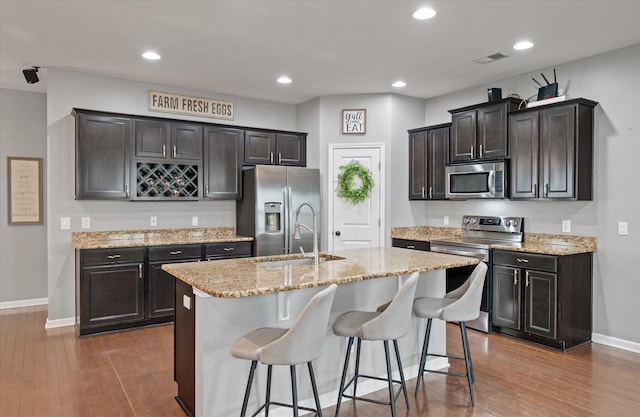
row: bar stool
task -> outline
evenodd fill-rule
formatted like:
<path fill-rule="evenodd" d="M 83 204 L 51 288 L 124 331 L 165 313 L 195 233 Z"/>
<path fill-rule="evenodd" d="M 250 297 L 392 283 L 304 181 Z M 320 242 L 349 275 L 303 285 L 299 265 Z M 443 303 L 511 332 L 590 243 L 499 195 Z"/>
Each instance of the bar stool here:
<path fill-rule="evenodd" d="M 334 334 L 349 338 L 335 413 L 336 417 L 339 413 L 342 397 L 367 401 L 381 404 L 390 405 L 392 416 L 396 417 L 395 403 L 402 389 L 408 410 L 409 404 L 401 360 L 398 348 L 397 339 L 406 335 L 410 329 L 411 309 L 419 274 L 414 272 L 406 281 L 383 311 L 370 312 L 360 311 L 352 311 L 344 313 L 337 318 L 333 326 Z M 385 353 L 387 373 L 387 379 L 363 374 L 359 374 L 359 365 L 361 345 L 361 340 L 379 340 L 383 341 Z M 356 396 L 357 381 L 359 377 L 387 381 L 389 392 L 389 403 Z M 345 385 L 351 349 L 353 344 L 354 338 L 358 338 L 356 352 L 355 374 Z M 393 340 L 396 359 L 400 375 L 400 381 L 392 380 L 391 365 L 388 340 Z M 348 395 L 344 393 L 353 382 L 354 388 L 353 395 Z M 394 394 L 393 382 L 400 383 L 401 388 Z"/>
<path fill-rule="evenodd" d="M 466 374 L 432 370 L 428 372 L 454 376 L 467 377 L 472 405 L 475 405 L 473 386 L 474 379 L 471 356 L 467 337 L 465 321 L 473 320 L 479 317 L 482 293 L 488 265 L 481 261 L 474 269 L 468 279 L 458 288 L 448 293 L 442 298 L 435 298 L 425 297 L 416 299 L 413 304 L 413 312 L 418 317 L 428 319 L 416 384 L 415 394 L 417 394 L 420 382 L 423 376 L 427 356 L 446 357 L 452 359 L 465 360 Z M 448 322 L 458 322 L 460 326 L 464 357 L 448 355 L 432 354 L 428 353 L 428 348 L 432 319 L 438 318 Z"/>
<path fill-rule="evenodd" d="M 311 361 L 318 358 L 321 354 L 333 301 L 336 291 L 337 285 L 333 284 L 312 297 L 290 329 L 265 327 L 254 330 L 237 340 L 231 347 L 231 355 L 236 358 L 252 360 L 241 413 L 242 417 L 246 414 L 254 373 L 258 362 L 268 365 L 267 376 L 266 401 L 253 415 L 254 417 L 264 409 L 267 417 L 270 404 L 292 408 L 294 417 L 298 416 L 299 409 L 315 412 L 317 416 L 322 417 L 321 407 Z M 270 396 L 272 369 L 272 365 L 286 365 L 290 366 L 292 393 L 293 400 L 291 404 L 287 404 L 271 401 Z M 314 409 L 298 406 L 296 375 L 296 365 L 307 362 L 316 408 Z"/>

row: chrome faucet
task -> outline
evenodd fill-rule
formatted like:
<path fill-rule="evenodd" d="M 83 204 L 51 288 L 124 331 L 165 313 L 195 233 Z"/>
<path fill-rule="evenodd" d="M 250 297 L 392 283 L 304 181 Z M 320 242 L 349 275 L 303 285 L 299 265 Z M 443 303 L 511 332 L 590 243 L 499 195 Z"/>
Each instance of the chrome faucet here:
<path fill-rule="evenodd" d="M 308 257 L 313 258 L 313 264 L 318 266 L 319 262 L 318 243 L 317 220 L 316 212 L 314 208 L 309 202 L 304 202 L 295 210 L 296 216 L 294 227 L 294 233 L 293 240 L 300 240 L 300 228 L 303 227 L 309 231 L 313 233 L 313 254 L 307 255 L 301 246 L 300 249 L 304 257 Z M 312 213 L 313 224 L 313 228 L 309 228 L 309 227 L 303 224 L 299 223 L 299 217 L 300 211 L 304 205 L 309 207 Z"/>

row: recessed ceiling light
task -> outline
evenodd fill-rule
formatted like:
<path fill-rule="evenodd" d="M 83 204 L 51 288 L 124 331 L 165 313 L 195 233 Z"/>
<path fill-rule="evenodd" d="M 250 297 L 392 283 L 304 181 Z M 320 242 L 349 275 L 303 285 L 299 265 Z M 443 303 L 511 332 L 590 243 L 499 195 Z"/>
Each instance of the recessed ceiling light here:
<path fill-rule="evenodd" d="M 413 18 L 419 20 L 425 20 L 433 18 L 436 14 L 436 11 L 430 8 L 426 7 L 416 10 L 412 15 Z"/>
<path fill-rule="evenodd" d="M 513 49 L 518 50 L 525 50 L 530 48 L 534 46 L 534 45 L 532 42 L 524 40 L 525 41 L 521 41 L 513 45 Z"/>
<path fill-rule="evenodd" d="M 397 81 L 395 81 L 392 85 L 392 87 L 399 88 L 405 87 L 407 85 L 406 82 L 399 80 Z"/>
<path fill-rule="evenodd" d="M 157 53 L 153 51 L 147 51 L 142 54 L 142 57 L 148 60 L 157 60 L 161 59 L 161 56 Z"/>
<path fill-rule="evenodd" d="M 291 78 L 290 78 L 287 76 L 282 76 L 277 79 L 277 81 L 278 83 L 283 84 L 288 84 L 292 82 Z"/>

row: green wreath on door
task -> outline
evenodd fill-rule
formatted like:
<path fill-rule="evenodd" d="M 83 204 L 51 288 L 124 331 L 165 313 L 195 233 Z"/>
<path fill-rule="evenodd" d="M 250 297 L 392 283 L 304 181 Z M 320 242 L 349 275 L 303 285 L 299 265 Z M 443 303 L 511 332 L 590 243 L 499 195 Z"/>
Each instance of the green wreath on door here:
<path fill-rule="evenodd" d="M 374 183 L 371 171 L 356 160 L 352 160 L 347 164 L 339 167 L 340 172 L 337 177 L 338 183 L 337 196 L 343 198 L 349 201 L 354 205 L 362 202 L 369 197 L 374 186 Z M 355 188 L 354 179 L 358 178 L 360 182 L 360 186 Z"/>

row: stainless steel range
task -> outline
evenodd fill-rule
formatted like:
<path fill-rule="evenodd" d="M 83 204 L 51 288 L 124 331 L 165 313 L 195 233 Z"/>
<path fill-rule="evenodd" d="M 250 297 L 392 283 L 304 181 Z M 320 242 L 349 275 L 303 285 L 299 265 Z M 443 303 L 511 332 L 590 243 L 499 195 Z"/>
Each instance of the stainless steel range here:
<path fill-rule="evenodd" d="M 478 216 L 464 215 L 462 221 L 462 238 L 431 240 L 430 251 L 435 252 L 475 257 L 488 264 L 488 269 L 481 306 L 481 313 L 479 318 L 470 322 L 466 322 L 467 326 L 484 332 L 492 331 L 491 309 L 492 305 L 492 245 L 512 246 L 517 247 L 522 243 L 524 235 L 524 218 L 520 217 L 496 216 Z M 467 279 L 474 267 L 447 269 L 447 292 L 459 287 Z"/>

